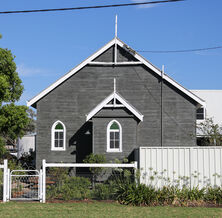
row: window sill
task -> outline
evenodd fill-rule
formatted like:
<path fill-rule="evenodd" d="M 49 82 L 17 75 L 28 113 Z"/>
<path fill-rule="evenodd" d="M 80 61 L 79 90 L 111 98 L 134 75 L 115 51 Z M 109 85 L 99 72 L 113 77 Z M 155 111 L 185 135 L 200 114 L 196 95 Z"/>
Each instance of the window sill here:
<path fill-rule="evenodd" d="M 121 150 L 106 150 L 107 153 L 121 153 L 123 151 Z"/>
<path fill-rule="evenodd" d="M 63 149 L 51 148 L 51 151 L 65 151 L 67 149 Z"/>

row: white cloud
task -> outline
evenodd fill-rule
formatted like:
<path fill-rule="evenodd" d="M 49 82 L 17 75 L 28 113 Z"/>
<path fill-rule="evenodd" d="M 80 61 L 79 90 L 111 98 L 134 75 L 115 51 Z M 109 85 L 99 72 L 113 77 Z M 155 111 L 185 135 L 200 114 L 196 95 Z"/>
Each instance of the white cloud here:
<path fill-rule="evenodd" d="M 143 9 L 148 8 L 152 8 L 158 6 L 158 4 L 146 4 L 142 5 L 138 5 L 137 8 Z M 130 0 L 135 3 L 140 3 L 144 2 L 144 0 Z"/>
<path fill-rule="evenodd" d="M 17 71 L 19 74 L 19 76 L 26 77 L 37 75 L 46 76 L 50 74 L 51 72 L 49 70 L 43 69 L 32 67 L 27 66 L 24 64 L 20 64 L 18 65 L 17 66 Z"/>

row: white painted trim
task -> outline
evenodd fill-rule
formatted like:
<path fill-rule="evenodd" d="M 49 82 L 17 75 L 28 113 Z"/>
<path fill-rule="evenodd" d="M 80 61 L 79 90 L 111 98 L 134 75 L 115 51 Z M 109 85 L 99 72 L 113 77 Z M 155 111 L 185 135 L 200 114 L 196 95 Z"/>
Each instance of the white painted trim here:
<path fill-rule="evenodd" d="M 113 120 L 109 122 L 107 126 L 107 148 L 106 152 L 122 152 L 122 127 L 120 123 L 116 120 Z M 110 147 L 110 132 L 119 132 L 119 149 L 111 148 Z M 115 122 L 117 123 L 119 127 L 119 131 L 111 130 L 110 129 L 111 125 Z"/>
<path fill-rule="evenodd" d="M 114 108 L 112 107 L 116 108 L 120 108 L 125 107 L 123 104 L 119 104 L 111 105 L 108 104 L 103 107 L 108 108 Z"/>
<path fill-rule="evenodd" d="M 110 168 L 119 168 L 117 167 L 126 168 L 131 168 L 129 167 L 135 168 L 136 166 L 135 162 L 133 163 L 125 163 L 121 164 L 115 163 L 46 163 L 45 160 L 42 160 L 43 169 L 49 167 L 93 167 Z"/>
<path fill-rule="evenodd" d="M 9 186 L 7 177 L 9 176 L 8 173 L 8 160 L 6 159 L 4 159 L 4 165 L 0 165 L 3 166 L 4 171 L 3 172 L 3 202 L 7 202 L 8 200 L 8 189 L 7 187 Z"/>
<path fill-rule="evenodd" d="M 94 115 L 106 105 L 114 98 L 114 93 L 112 93 L 108 96 L 94 108 L 89 112 L 90 113 L 86 115 L 86 121 L 90 120 Z"/>
<path fill-rule="evenodd" d="M 45 203 L 46 201 L 46 161 L 44 158 L 42 161 L 42 203 Z"/>
<path fill-rule="evenodd" d="M 120 94 L 116 93 L 115 97 L 116 97 L 117 100 L 121 103 L 130 111 L 141 121 L 143 121 L 143 119 L 144 115 L 143 115 L 136 109 L 123 98 Z"/>
<path fill-rule="evenodd" d="M 97 62 L 91 61 L 93 62 L 89 62 L 88 64 L 93 65 L 138 65 L 143 64 L 143 63 L 139 61 L 125 62 Z"/>
<path fill-rule="evenodd" d="M 123 104 L 129 111 L 130 111 L 141 121 L 143 121 L 143 115 L 136 109 L 131 105 L 121 96 L 116 92 L 113 92 L 100 103 L 92 110 L 90 112 L 87 116 L 86 114 L 86 121 L 90 120 L 92 117 L 104 107 L 107 107 L 108 103 L 113 99 L 115 98 L 122 104 L 121 106 L 120 104 L 121 108 Z M 115 106 L 118 107 L 118 105 Z"/>
<path fill-rule="evenodd" d="M 66 128 L 64 124 L 64 123 L 59 120 L 53 123 L 55 124 L 52 125 L 51 132 L 51 150 L 54 151 L 65 151 L 66 149 Z M 63 132 L 63 147 L 55 147 L 55 132 Z M 63 130 L 55 130 L 55 128 L 58 123 L 61 123 L 63 127 Z"/>
<path fill-rule="evenodd" d="M 140 55 L 135 51 L 133 49 L 134 53 L 133 56 L 149 68 L 159 75 L 159 76 L 163 76 L 163 80 L 164 79 L 177 88 L 194 100 L 201 105 L 204 106 L 206 105 L 205 101 L 200 98 L 178 83 L 168 76 L 169 75 L 164 74 L 162 75 L 161 70 L 156 67 L 150 63 L 150 62 Z M 127 50 L 128 50 L 129 47 L 131 51 L 132 50 L 131 48 L 120 40 L 118 38 L 117 43 L 118 45 L 123 48 Z M 129 50 L 128 52 L 130 52 Z"/>
<path fill-rule="evenodd" d="M 125 49 L 129 52 L 137 59 L 142 63 L 152 70 L 161 77 L 161 70 L 156 67 L 153 65 L 143 57 L 133 50 L 127 45 L 117 38 L 116 37 L 113 39 L 100 49 L 84 61 L 78 65 L 54 83 L 44 90 L 27 102 L 27 106 L 31 106 L 51 91 L 59 85 L 77 72 L 89 63 L 92 64 L 92 60 L 93 60 L 112 46 L 116 44 Z M 205 107 L 206 104 L 205 101 L 200 98 L 185 88 L 168 76 L 168 75 L 164 74 L 162 79 L 164 79 L 191 98 L 199 104 Z M 118 63 L 119 62 L 115 63 L 118 64 Z M 127 63 L 130 64 L 130 62 Z"/>
<path fill-rule="evenodd" d="M 55 88 L 66 80 L 77 72 L 85 66 L 94 59 L 104 52 L 113 45 L 114 45 L 115 41 L 115 38 L 113 39 L 100 49 L 89 57 L 74 68 L 66 74 L 59 79 L 54 83 L 44 90 L 37 95 L 33 98 L 27 102 L 27 106 L 31 106 L 47 94 Z"/>

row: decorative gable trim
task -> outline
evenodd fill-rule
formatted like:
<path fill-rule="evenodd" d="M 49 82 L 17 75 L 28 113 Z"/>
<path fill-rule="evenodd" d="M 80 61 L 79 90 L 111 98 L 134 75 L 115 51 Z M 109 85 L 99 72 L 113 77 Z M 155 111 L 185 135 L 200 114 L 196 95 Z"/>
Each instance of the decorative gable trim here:
<path fill-rule="evenodd" d="M 31 106 L 34 104 L 43 97 L 54 89 L 62 83 L 73 75 L 80 70 L 89 63 L 101 54 L 111 47 L 115 43 L 115 39 L 113 39 L 104 46 L 88 58 L 82 62 L 66 74 L 59 79 L 54 83 L 47 88 L 45 89 L 37 95 L 27 102 L 27 106 Z"/>
<path fill-rule="evenodd" d="M 143 115 L 128 102 L 118 93 L 117 92 L 113 92 L 100 103 L 93 109 L 91 110 L 89 114 L 86 115 L 86 121 L 90 120 L 91 118 L 103 108 L 108 107 L 110 108 L 111 107 L 115 108 L 124 107 L 126 108 L 133 114 L 141 121 L 143 121 Z M 114 103 L 112 105 L 108 104 L 108 103 L 113 100 L 114 100 Z M 116 100 L 117 100 L 122 104 L 115 104 Z"/>
<path fill-rule="evenodd" d="M 124 65 L 143 64 L 149 68 L 164 79 L 182 92 L 188 96 L 200 105 L 205 107 L 205 101 L 200 98 L 182 86 L 167 75 L 166 74 L 162 74 L 161 70 L 156 67 L 153 65 L 143 57 L 136 52 L 123 42 L 117 38 L 114 38 L 104 46 L 84 61 L 78 65 L 54 83 L 44 90 L 27 102 L 27 106 L 32 106 L 43 97 L 46 95 L 62 83 L 80 70 L 85 66 L 88 64 L 92 64 L 96 65 L 100 64 L 102 65 L 106 65 L 106 64 L 105 62 L 93 62 L 93 60 L 104 52 L 108 49 L 114 45 L 117 45 L 123 48 L 134 56 L 138 61 L 139 62 L 110 62 L 106 63 L 109 65 Z"/>

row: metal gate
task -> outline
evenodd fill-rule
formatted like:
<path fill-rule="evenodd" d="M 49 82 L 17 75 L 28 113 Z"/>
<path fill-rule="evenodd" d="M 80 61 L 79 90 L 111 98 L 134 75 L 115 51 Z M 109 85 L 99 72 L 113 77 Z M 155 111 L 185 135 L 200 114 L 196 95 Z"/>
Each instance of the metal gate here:
<path fill-rule="evenodd" d="M 12 170 L 10 174 L 10 190 L 9 197 L 10 195 L 10 200 L 41 200 L 41 186 L 42 188 L 41 181 L 41 171 L 35 170 Z"/>

